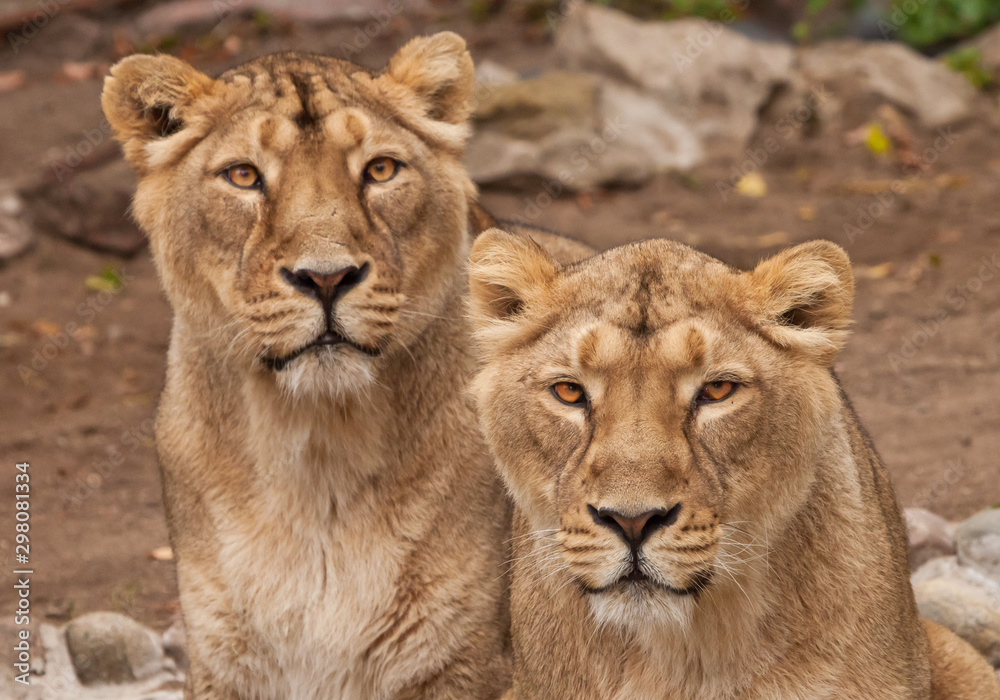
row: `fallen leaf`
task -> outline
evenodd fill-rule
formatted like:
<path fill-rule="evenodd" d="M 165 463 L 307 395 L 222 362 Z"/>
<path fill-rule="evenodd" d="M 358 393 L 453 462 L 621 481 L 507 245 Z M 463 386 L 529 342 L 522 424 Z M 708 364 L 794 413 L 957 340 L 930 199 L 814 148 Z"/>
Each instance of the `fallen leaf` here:
<path fill-rule="evenodd" d="M 96 64 L 88 62 L 65 62 L 62 66 L 60 76 L 69 81 L 75 82 L 89 79 L 95 77 L 98 72 Z"/>
<path fill-rule="evenodd" d="M 44 320 L 37 320 L 31 324 L 30 329 L 39 336 L 52 336 L 57 334 L 61 331 L 61 327 L 56 323 Z"/>
<path fill-rule="evenodd" d="M 123 287 L 124 283 L 122 278 L 120 272 L 111 266 L 107 266 L 97 275 L 88 276 L 85 281 L 85 286 L 89 289 L 96 291 L 116 292 Z"/>
<path fill-rule="evenodd" d="M 968 185 L 971 180 L 968 175 L 942 174 L 934 177 L 934 184 L 941 189 L 957 189 Z"/>
<path fill-rule="evenodd" d="M 651 223 L 661 224 L 665 223 L 671 220 L 672 216 L 670 210 L 666 209 L 662 209 L 653 213 L 651 217 Z"/>
<path fill-rule="evenodd" d="M 883 279 L 891 276 L 894 272 L 894 264 L 890 262 L 880 264 L 871 266 L 863 265 L 859 265 L 855 266 L 854 270 L 856 278 L 873 279 Z"/>
<path fill-rule="evenodd" d="M 767 185 L 762 175 L 758 172 L 754 171 L 743 176 L 738 182 L 736 186 L 736 192 L 743 196 L 753 198 L 759 198 L 767 195 Z"/>
<path fill-rule="evenodd" d="M 880 125 L 876 123 L 868 124 L 868 131 L 865 140 L 865 144 L 867 148 L 872 154 L 880 156 L 888 153 L 891 149 L 891 143 L 888 137 Z"/>
<path fill-rule="evenodd" d="M 24 70 L 14 70 L 10 71 L 0 71 L 0 93 L 14 90 L 20 88 L 26 82 L 26 74 Z"/>
<path fill-rule="evenodd" d="M 161 546 L 148 551 L 147 556 L 150 560 L 163 561 L 169 561 L 173 559 L 173 554 L 171 546 Z"/>
<path fill-rule="evenodd" d="M 76 329 L 72 334 L 74 338 L 80 346 L 81 352 L 85 357 L 89 357 L 94 354 L 95 344 L 98 334 L 96 328 L 92 325 L 86 325 Z"/>
<path fill-rule="evenodd" d="M 0 348 L 11 348 L 20 345 L 24 341 L 24 337 L 21 333 L 13 332 L 7 332 L 5 333 L 0 333 Z"/>
<path fill-rule="evenodd" d="M 223 48 L 227 54 L 231 56 L 239 53 L 242 47 L 242 40 L 237 35 L 231 35 L 224 40 L 223 44 Z"/>
<path fill-rule="evenodd" d="M 790 241 L 788 233 L 784 231 L 778 231 L 768 234 L 758 236 L 756 240 L 756 245 L 761 248 L 771 247 L 778 245 L 787 245 Z"/>

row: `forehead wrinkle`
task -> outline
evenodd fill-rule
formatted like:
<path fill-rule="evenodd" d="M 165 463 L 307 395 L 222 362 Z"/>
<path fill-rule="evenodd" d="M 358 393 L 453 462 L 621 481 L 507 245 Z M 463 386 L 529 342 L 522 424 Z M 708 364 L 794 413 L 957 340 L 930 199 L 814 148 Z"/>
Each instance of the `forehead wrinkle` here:
<path fill-rule="evenodd" d="M 360 110 L 350 107 L 333 112 L 326 117 L 323 124 L 324 130 L 332 141 L 345 150 L 352 150 L 360 148 L 371 131 L 370 119 Z"/>
<path fill-rule="evenodd" d="M 657 361 L 675 369 L 683 369 L 694 368 L 705 365 L 709 359 L 711 341 L 713 335 L 692 316 L 677 321 L 662 330 L 658 335 L 655 350 Z"/>
<path fill-rule="evenodd" d="M 256 118 L 252 131 L 257 143 L 264 152 L 285 152 L 294 146 L 297 136 L 297 129 L 287 120 L 268 113 L 263 113 Z"/>
<path fill-rule="evenodd" d="M 638 352 L 639 348 L 628 332 L 614 325 L 603 323 L 595 323 L 584 331 L 575 345 L 579 366 L 585 371 L 596 373 L 605 373 L 613 375 L 623 367 L 636 366 L 639 361 Z"/>

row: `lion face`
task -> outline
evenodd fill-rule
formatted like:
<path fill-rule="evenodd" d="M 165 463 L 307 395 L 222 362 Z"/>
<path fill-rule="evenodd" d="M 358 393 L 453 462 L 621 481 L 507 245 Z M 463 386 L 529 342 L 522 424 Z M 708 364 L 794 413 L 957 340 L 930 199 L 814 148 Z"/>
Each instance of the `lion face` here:
<path fill-rule="evenodd" d="M 179 322 L 214 346 L 227 362 L 268 377 L 290 394 L 348 394 L 364 390 L 393 356 L 405 350 L 444 309 L 467 249 L 467 202 L 475 191 L 459 164 L 473 82 L 472 64 L 462 39 L 450 33 L 411 41 L 379 76 L 346 62 L 316 56 L 281 54 L 262 58 L 210 79 L 176 58 L 136 56 L 117 64 L 105 87 L 103 106 L 139 178 L 134 214 L 149 235 L 154 256 Z"/>
<path fill-rule="evenodd" d="M 819 242 L 794 248 L 745 274 L 677 243 L 650 241 L 617 249 L 562 269 L 528 239 L 493 230 L 479 238 L 471 254 L 472 307 L 482 365 L 473 385 L 485 434 L 516 503 L 536 537 L 552 541 L 541 549 L 560 552 L 559 562 L 602 622 L 635 627 L 684 621 L 715 586 L 738 584 L 753 562 L 765 563 L 767 533 L 779 530 L 796 511 L 815 477 L 809 457 L 814 425 L 840 410 L 839 391 L 829 369 L 849 315 L 853 282 L 847 257 L 833 244 Z"/>

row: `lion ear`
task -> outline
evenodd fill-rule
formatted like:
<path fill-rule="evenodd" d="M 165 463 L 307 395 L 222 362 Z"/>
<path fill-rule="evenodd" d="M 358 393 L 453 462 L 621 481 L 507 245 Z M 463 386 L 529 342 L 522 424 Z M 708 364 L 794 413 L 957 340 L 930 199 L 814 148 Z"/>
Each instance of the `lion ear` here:
<path fill-rule="evenodd" d="M 470 287 L 470 304 L 474 326 L 480 329 L 496 321 L 508 320 L 522 312 L 533 300 L 544 294 L 558 275 L 558 265 L 541 246 L 528 236 L 492 228 L 479 235 L 470 253 L 469 271 Z"/>
<path fill-rule="evenodd" d="M 417 37 L 408 42 L 390 59 L 386 72 L 387 77 L 410 92 L 416 99 L 425 116 L 433 120 L 457 125 L 465 123 L 471 113 L 475 81 L 473 63 L 463 38 L 452 32 L 441 32 L 428 37 Z"/>
<path fill-rule="evenodd" d="M 843 249 L 829 241 L 813 241 L 790 248 L 761 263 L 750 273 L 762 329 L 777 343 L 787 346 L 797 346 L 819 355 L 823 360 L 831 363 L 846 340 L 854 293 L 854 278 L 849 258 Z"/>
<path fill-rule="evenodd" d="M 106 78 L 101 100 L 103 110 L 117 138 L 122 144 L 126 158 L 132 166 L 141 171 L 147 164 L 146 146 L 151 142 L 167 137 L 184 128 L 191 105 L 211 91 L 214 81 L 185 62 L 172 56 L 133 55 L 122 60 L 112 67 L 110 76 Z"/>

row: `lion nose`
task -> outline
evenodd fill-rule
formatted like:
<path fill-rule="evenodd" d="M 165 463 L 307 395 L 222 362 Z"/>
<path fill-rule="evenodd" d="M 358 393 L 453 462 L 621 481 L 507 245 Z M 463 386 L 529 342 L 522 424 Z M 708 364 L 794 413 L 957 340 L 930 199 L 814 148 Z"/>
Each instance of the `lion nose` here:
<path fill-rule="evenodd" d="M 316 270 L 300 268 L 292 271 L 282 267 L 281 273 L 286 282 L 302 294 L 319 300 L 327 308 L 331 307 L 334 302 L 365 279 L 370 265 L 366 263 L 359 268 L 355 266 L 347 266 L 332 272 L 321 272 Z"/>
<path fill-rule="evenodd" d="M 682 505 L 678 503 L 669 509 L 653 509 L 634 515 L 627 515 L 609 508 L 596 508 L 588 504 L 588 509 L 595 523 L 613 530 L 628 544 L 634 549 L 638 549 L 654 532 L 664 527 L 668 527 L 677 521 Z"/>

